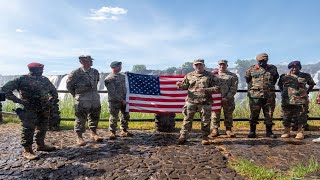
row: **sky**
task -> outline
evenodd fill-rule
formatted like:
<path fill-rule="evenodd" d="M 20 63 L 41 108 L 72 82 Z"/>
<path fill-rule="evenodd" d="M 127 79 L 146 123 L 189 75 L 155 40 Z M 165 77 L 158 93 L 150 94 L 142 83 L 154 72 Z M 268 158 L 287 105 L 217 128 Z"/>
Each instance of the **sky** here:
<path fill-rule="evenodd" d="M 316 0 L 301 1 L 297 0 L 167 0 L 43 0 L 0 0 L 0 75 L 18 75 L 28 73 L 27 64 L 34 62 L 39 62 L 45 65 L 44 74 L 49 75 L 67 74 L 80 66 L 77 56 L 84 55 L 90 55 L 95 59 L 93 67 L 102 72 L 110 72 L 110 62 L 115 61 L 123 61 L 123 71 L 130 71 L 133 65 L 142 64 L 146 65 L 147 69 L 158 69 L 162 70 L 172 67 L 179 67 L 186 62 L 190 62 L 199 58 L 204 59 L 207 67 L 215 68 L 219 59 L 227 59 L 230 67 L 235 67 L 234 62 L 238 59 L 253 59 L 258 54 L 264 52 L 269 54 L 269 64 L 286 64 L 293 60 L 300 60 L 304 65 L 320 61 L 320 25 L 319 21 L 320 13 L 320 1 Z"/>

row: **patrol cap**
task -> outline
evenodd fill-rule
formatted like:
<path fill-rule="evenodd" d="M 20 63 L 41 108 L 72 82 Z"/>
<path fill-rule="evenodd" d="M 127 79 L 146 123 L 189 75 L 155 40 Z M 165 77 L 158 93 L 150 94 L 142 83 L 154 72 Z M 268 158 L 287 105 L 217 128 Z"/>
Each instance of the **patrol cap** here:
<path fill-rule="evenodd" d="M 204 60 L 202 59 L 197 59 L 193 61 L 194 66 L 196 64 L 204 64 Z"/>
<path fill-rule="evenodd" d="M 227 66 L 228 62 L 227 60 L 220 60 L 219 59 L 218 64 L 226 64 Z"/>
<path fill-rule="evenodd" d="M 302 68 L 300 61 L 293 61 L 288 64 L 288 69 L 290 69 L 294 66 L 298 66 L 301 70 Z"/>
<path fill-rule="evenodd" d="M 81 55 L 80 57 L 79 55 L 79 60 L 95 60 L 89 55 Z"/>
<path fill-rule="evenodd" d="M 110 65 L 111 68 L 114 68 L 118 66 L 122 65 L 122 62 L 117 61 L 113 61 Z"/>
<path fill-rule="evenodd" d="M 36 62 L 31 62 L 33 63 L 29 63 L 27 66 L 29 70 L 32 69 L 41 69 L 39 68 L 43 69 L 44 65 L 40 63 Z"/>
<path fill-rule="evenodd" d="M 260 53 L 262 54 L 258 54 L 256 57 L 256 59 L 257 61 L 268 60 L 268 54 L 264 53 Z"/>

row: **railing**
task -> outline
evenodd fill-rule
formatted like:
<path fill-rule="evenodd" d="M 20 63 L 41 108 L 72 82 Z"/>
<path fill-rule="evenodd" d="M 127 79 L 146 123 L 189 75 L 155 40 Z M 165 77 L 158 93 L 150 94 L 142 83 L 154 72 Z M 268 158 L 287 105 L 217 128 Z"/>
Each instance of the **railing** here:
<path fill-rule="evenodd" d="M 153 119 L 130 119 L 136 122 L 152 122 L 155 120 Z M 247 118 L 234 118 L 233 121 L 249 121 L 249 119 Z M 75 119 L 76 118 L 71 118 L 61 117 L 61 120 L 68 121 L 74 121 Z M 320 120 L 320 117 L 308 117 L 308 120 Z M 58 93 L 70 93 L 66 90 L 58 90 Z M 2 112 L 3 114 L 12 115 L 17 115 L 14 113 L 6 112 Z M 237 92 L 242 93 L 247 92 L 247 90 L 237 90 Z M 281 121 L 283 119 L 281 118 L 273 118 L 273 120 L 277 121 Z M 107 93 L 107 91 L 103 90 L 105 91 L 98 91 L 98 93 Z M 176 118 L 175 121 L 181 121 L 184 119 Z M 316 92 L 320 90 L 318 89 L 313 89 L 312 92 Z M 100 119 L 100 121 L 108 121 L 108 119 Z M 200 121 L 200 119 L 194 119 L 194 121 Z M 280 90 L 275 90 L 275 92 L 280 92 Z M 259 118 L 259 120 L 264 120 L 261 118 Z M 222 118 L 221 120 L 223 120 Z"/>

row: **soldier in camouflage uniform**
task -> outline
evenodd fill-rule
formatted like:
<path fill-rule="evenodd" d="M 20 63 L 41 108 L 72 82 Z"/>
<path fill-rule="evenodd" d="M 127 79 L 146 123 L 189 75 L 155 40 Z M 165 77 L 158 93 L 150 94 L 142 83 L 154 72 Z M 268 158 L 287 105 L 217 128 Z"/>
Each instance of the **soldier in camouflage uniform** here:
<path fill-rule="evenodd" d="M 24 148 L 23 156 L 27 159 L 32 160 L 38 158 L 32 149 L 33 139 L 34 133 L 36 134 L 35 139 L 37 146 L 37 151 L 51 151 L 57 149 L 51 146 L 45 145 L 44 141 L 46 133 L 48 127 L 48 123 L 49 109 L 52 104 L 58 97 L 57 91 L 53 84 L 46 77 L 42 76 L 43 70 L 44 65 L 39 63 L 29 63 L 28 66 L 30 72 L 28 75 L 24 75 L 9 82 L 4 85 L 2 89 L 5 94 L 7 99 L 22 105 L 22 107 L 15 110 L 22 123 L 21 144 Z M 20 93 L 21 98 L 19 98 L 12 93 L 16 90 Z M 35 132 L 35 128 L 37 131 Z"/>
<path fill-rule="evenodd" d="M 184 78 L 182 82 L 177 82 L 178 89 L 184 90 L 188 90 L 188 94 L 186 99 L 186 103 L 184 107 L 182 112 L 184 116 L 182 130 L 181 128 L 178 144 L 184 144 L 186 141 L 189 132 L 191 131 L 193 118 L 196 112 L 199 112 L 201 117 L 202 142 L 203 145 L 209 145 L 208 135 L 210 134 L 210 122 L 212 107 L 212 92 L 219 91 L 219 82 L 218 78 L 211 73 L 205 70 L 204 60 L 198 59 L 193 61 L 193 67 L 195 71 L 188 73 Z"/>
<path fill-rule="evenodd" d="M 49 122 L 48 127 L 49 125 L 49 130 L 51 130 L 55 131 L 60 130 L 60 123 L 61 117 L 60 119 L 59 103 L 58 105 L 59 100 L 58 99 L 54 102 L 53 103 L 52 108 L 50 110 Z"/>
<path fill-rule="evenodd" d="M 280 137 L 285 138 L 290 138 L 290 126 L 292 121 L 296 122 L 298 129 L 297 134 L 295 138 L 300 139 L 304 139 L 303 130 L 304 132 L 304 126 L 307 122 L 308 116 L 307 117 L 308 111 L 308 106 L 309 102 L 308 95 L 314 87 L 315 83 L 312 78 L 310 74 L 306 73 L 300 71 L 302 67 L 300 61 L 294 61 L 288 64 L 288 68 L 291 70 L 287 73 L 281 75 L 278 84 L 280 91 L 281 89 L 282 101 L 282 105 L 281 103 L 283 114 L 283 125 L 285 129 L 284 134 Z"/>
<path fill-rule="evenodd" d="M 228 65 L 228 61 L 226 60 L 221 60 L 217 62 L 219 66 L 219 71 L 217 72 L 212 72 L 219 78 L 220 82 L 220 89 L 222 96 L 222 106 L 224 114 L 224 124 L 226 128 L 226 131 L 227 137 L 235 137 L 234 133 L 232 132 L 233 122 L 233 112 L 235 108 L 235 102 L 234 97 L 237 91 L 238 87 L 238 79 L 237 75 L 227 70 Z M 209 137 L 215 137 L 219 136 L 219 132 L 218 129 L 220 126 L 220 118 L 221 112 L 213 112 L 212 115 L 212 132 Z"/>
<path fill-rule="evenodd" d="M 117 61 L 115 61 L 110 64 L 111 69 L 112 67 L 112 72 L 106 77 L 104 82 L 108 92 L 109 112 L 110 112 L 109 125 L 109 129 L 110 133 L 109 138 L 111 139 L 115 139 L 116 137 L 117 123 L 119 119 L 119 110 L 122 116 L 120 120 L 120 127 L 121 131 L 120 136 L 125 137 L 129 137 L 134 135 L 128 131 L 128 122 L 130 118 L 129 113 L 130 112 L 126 112 L 126 94 L 127 92 L 125 82 L 125 75 L 121 73 L 120 72 L 122 68 L 122 63 Z"/>
<path fill-rule="evenodd" d="M 2 103 L 0 101 L 0 122 L 4 121 L 3 120 L 2 111 Z"/>
<path fill-rule="evenodd" d="M 316 102 L 318 104 L 320 104 L 320 90 L 319 90 L 317 95 Z M 320 137 L 318 138 L 311 140 L 316 143 L 320 143 Z"/>
<path fill-rule="evenodd" d="M 98 136 L 96 131 L 100 117 L 101 108 L 100 97 L 97 91 L 97 85 L 99 81 L 99 73 L 95 68 L 91 68 L 92 64 L 92 60 L 91 56 L 83 56 L 83 55 L 79 57 L 79 62 L 81 63 L 81 67 L 71 72 L 68 77 L 67 82 L 67 88 L 68 90 L 76 100 L 75 105 L 75 114 L 76 118 L 74 126 L 74 130 L 77 135 L 77 143 L 80 147 L 86 145 L 82 135 L 85 131 L 85 125 L 89 115 L 89 122 L 88 120 L 89 128 L 91 131 L 91 137 L 93 140 L 98 142 L 104 140 L 99 136 Z"/>
<path fill-rule="evenodd" d="M 245 78 L 248 85 L 248 93 L 250 109 L 251 112 L 250 117 L 250 132 L 248 136 L 250 138 L 256 138 L 256 124 L 258 124 L 258 120 L 261 109 L 262 109 L 264 114 L 265 120 L 264 122 L 266 126 L 266 137 L 276 138 L 272 131 L 273 119 L 273 114 L 275 107 L 275 85 L 279 76 L 277 69 L 274 65 L 267 64 L 268 60 L 268 56 L 266 53 L 264 53 L 257 55 L 256 60 L 257 60 L 257 64 L 250 67 L 248 69 L 246 72 Z"/>

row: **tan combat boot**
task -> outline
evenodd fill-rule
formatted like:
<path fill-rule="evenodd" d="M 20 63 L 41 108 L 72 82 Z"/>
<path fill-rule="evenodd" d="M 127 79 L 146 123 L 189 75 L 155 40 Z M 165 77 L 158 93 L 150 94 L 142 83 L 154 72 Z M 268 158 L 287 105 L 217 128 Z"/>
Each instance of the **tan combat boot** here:
<path fill-rule="evenodd" d="M 281 135 L 281 138 L 289 138 L 290 136 L 290 127 L 285 127 L 284 132 L 285 133 Z"/>
<path fill-rule="evenodd" d="M 226 134 L 228 138 L 233 138 L 237 136 L 232 132 L 232 128 L 226 128 Z"/>
<path fill-rule="evenodd" d="M 211 138 L 219 136 L 219 132 L 218 128 L 213 128 L 213 129 L 210 135 L 208 136 Z"/>
<path fill-rule="evenodd" d="M 103 140 L 103 138 L 97 135 L 96 130 L 92 130 L 91 133 L 91 137 L 94 141 L 98 142 L 102 142 Z"/>
<path fill-rule="evenodd" d="M 133 134 L 125 130 L 122 130 L 120 134 L 121 137 L 132 137 L 133 135 Z"/>
<path fill-rule="evenodd" d="M 178 143 L 179 145 L 183 145 L 186 141 L 186 136 L 184 135 L 180 135 L 179 140 L 178 138 Z"/>
<path fill-rule="evenodd" d="M 304 139 L 304 134 L 303 133 L 304 131 L 302 126 L 300 125 L 299 125 L 296 137 L 295 138 L 300 140 Z"/>
<path fill-rule="evenodd" d="M 85 146 L 86 144 L 86 143 L 83 138 L 82 135 L 82 133 L 77 133 L 77 145 L 80 146 Z"/>
<path fill-rule="evenodd" d="M 203 137 L 201 143 L 203 145 L 209 145 L 210 143 L 209 139 L 206 135 L 206 137 Z"/>
<path fill-rule="evenodd" d="M 109 139 L 112 140 L 116 139 L 116 133 L 111 131 L 109 133 Z"/>
<path fill-rule="evenodd" d="M 38 159 L 38 156 L 33 152 L 32 147 L 33 146 L 27 146 L 29 147 L 24 147 L 23 156 L 25 158 L 29 160 L 33 160 Z"/>

